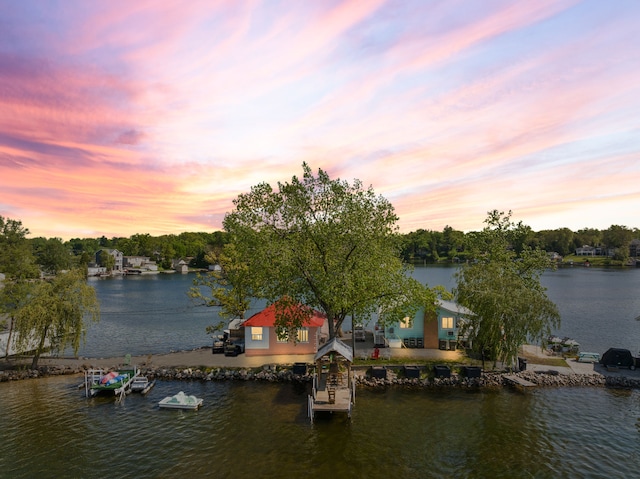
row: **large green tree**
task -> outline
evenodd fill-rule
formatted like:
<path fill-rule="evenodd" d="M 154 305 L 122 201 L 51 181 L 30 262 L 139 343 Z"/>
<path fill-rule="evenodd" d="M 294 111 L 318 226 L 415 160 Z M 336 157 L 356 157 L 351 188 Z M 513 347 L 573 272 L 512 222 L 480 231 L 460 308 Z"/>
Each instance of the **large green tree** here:
<path fill-rule="evenodd" d="M 481 231 L 467 234 L 468 247 L 475 259 L 461 268 L 456 274 L 457 285 L 454 292 L 457 302 L 471 310 L 473 314 L 463 326 L 462 333 L 467 334 L 472 341 L 473 349 L 487 358 L 503 361 L 506 365 L 513 363 L 521 346 L 531 340 L 544 340 L 560 323 L 560 316 L 556 306 L 547 296 L 545 288 L 540 284 L 540 276 L 552 264 L 544 251 L 523 246 L 518 254 L 513 244 L 522 244 L 522 238 L 528 236 L 530 229 L 520 223 L 511 222 L 511 211 L 507 214 L 493 210 L 484 222 L 488 225 Z"/>
<path fill-rule="evenodd" d="M 40 356 L 47 348 L 59 352 L 71 346 L 76 354 L 85 335 L 86 329 L 85 319 L 96 322 L 99 320 L 99 307 L 94 288 L 88 285 L 83 271 L 78 269 L 59 274 L 51 280 L 46 280 L 35 282 L 29 293 L 28 301 L 24 302 L 16 312 L 15 331 L 17 335 L 16 343 L 20 351 L 35 350 L 32 365 L 33 370 L 37 367 Z"/>
<path fill-rule="evenodd" d="M 234 244 L 227 244 L 221 249 L 214 250 L 206 256 L 206 260 L 215 266 L 214 270 L 206 274 L 198 274 L 193 281 L 193 285 L 188 292 L 188 296 L 207 306 L 219 307 L 219 316 L 224 320 L 207 327 L 207 333 L 211 334 L 222 329 L 224 321 L 236 318 L 243 319 L 254 295 L 254 282 L 247 263 L 241 258 Z"/>
<path fill-rule="evenodd" d="M 71 265 L 72 259 L 71 253 L 60 238 L 48 238 L 39 237 L 31 240 L 35 256 L 38 264 L 43 272 L 50 274 L 56 274 L 57 272 L 69 269 Z"/>
<path fill-rule="evenodd" d="M 569 228 L 559 228 L 561 229 L 549 230 L 544 230 L 537 233 L 536 236 L 539 246 L 549 252 L 556 252 L 563 256 L 571 254 L 575 251 L 574 233 Z"/>
<path fill-rule="evenodd" d="M 391 203 L 357 180 L 352 183 L 331 178 L 321 168 L 315 176 L 310 167 L 304 162 L 302 179 L 295 176 L 288 183 L 279 183 L 276 190 L 265 182 L 253 187 L 249 193 L 241 194 L 234 202 L 235 209 L 224 217 L 224 227 L 240 256 L 246 263 L 255 285 L 254 294 L 271 302 L 299 303 L 324 312 L 328 318 L 330 338 L 338 335 L 345 317 L 363 318 L 378 311 L 387 322 L 399 319 L 420 307 L 433 307 L 436 293 L 407 275 L 408 266 L 400 260 L 401 240 L 397 232 L 397 217 Z M 304 317 L 286 312 L 300 310 L 285 306 L 277 309 L 276 326 L 281 330 L 290 330 L 303 325 Z"/>
<path fill-rule="evenodd" d="M 26 238 L 30 233 L 28 229 L 24 227 L 20 221 L 7 218 L 0 216 L 0 273 L 5 274 L 8 279 L 15 280 L 31 279 L 39 277 L 39 272 L 30 242 Z"/>
<path fill-rule="evenodd" d="M 629 247 L 631 242 L 634 238 L 634 232 L 625 226 L 613 225 L 603 232 L 603 240 L 607 247 L 609 249 L 613 251 L 613 258 L 620 261 L 625 262 L 629 259 Z"/>

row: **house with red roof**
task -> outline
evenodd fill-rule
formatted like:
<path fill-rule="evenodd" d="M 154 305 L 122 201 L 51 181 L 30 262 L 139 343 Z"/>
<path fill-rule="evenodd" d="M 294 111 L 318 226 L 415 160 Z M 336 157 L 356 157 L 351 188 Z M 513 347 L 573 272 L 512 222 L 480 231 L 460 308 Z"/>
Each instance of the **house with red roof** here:
<path fill-rule="evenodd" d="M 275 329 L 276 313 L 276 308 L 273 304 L 249 318 L 243 323 L 245 334 L 245 356 L 315 354 L 318 350 L 320 343 L 325 341 L 328 336 L 328 328 L 326 315 L 316 310 L 312 310 L 312 314 L 305 322 L 303 327 L 297 329 L 297 338 L 279 338 Z"/>

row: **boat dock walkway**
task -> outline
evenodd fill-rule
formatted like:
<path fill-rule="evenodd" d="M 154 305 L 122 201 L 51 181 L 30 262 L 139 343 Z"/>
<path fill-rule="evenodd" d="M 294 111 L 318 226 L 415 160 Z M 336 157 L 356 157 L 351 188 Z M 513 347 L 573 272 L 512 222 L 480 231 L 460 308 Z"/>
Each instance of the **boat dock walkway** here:
<path fill-rule="evenodd" d="M 312 419 L 315 412 L 344 412 L 350 415 L 353 401 L 351 389 L 346 388 L 339 388 L 332 390 L 316 391 L 315 398 L 310 395 L 310 415 Z"/>
<path fill-rule="evenodd" d="M 504 379 L 513 384 L 518 386 L 527 387 L 532 387 L 536 386 L 536 384 L 520 377 L 515 375 L 506 375 L 505 374 Z"/>

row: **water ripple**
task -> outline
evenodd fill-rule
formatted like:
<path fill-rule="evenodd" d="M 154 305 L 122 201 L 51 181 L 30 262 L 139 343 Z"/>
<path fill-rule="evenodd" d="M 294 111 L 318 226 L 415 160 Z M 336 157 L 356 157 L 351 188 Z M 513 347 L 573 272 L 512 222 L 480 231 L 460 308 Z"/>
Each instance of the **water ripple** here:
<path fill-rule="evenodd" d="M 583 388 L 541 389 L 523 395 L 511 392 L 423 391 L 390 390 L 360 392 L 351 422 L 342 416 L 321 417 L 312 425 L 306 417 L 306 392 L 287 384 L 159 382 L 146 397 L 130 394 L 120 405 L 111 398 L 86 398 L 76 386 L 79 378 L 52 378 L 0 384 L 0 430 L 0 477 L 21 478 L 133 477 L 148 478 L 217 477 L 305 477 L 309 478 L 412 477 L 601 477 L 615 469 L 617 476 L 634 476 L 638 460 L 640 401 L 638 392 Z M 180 390 L 204 398 L 204 406 L 198 411 L 160 410 L 157 401 Z"/>

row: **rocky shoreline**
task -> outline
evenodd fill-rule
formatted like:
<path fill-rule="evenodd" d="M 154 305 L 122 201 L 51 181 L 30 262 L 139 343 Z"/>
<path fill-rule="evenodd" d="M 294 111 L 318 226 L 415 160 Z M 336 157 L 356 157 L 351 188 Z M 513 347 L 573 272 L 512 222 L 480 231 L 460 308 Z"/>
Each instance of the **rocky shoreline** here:
<path fill-rule="evenodd" d="M 418 388 L 500 388 L 513 384 L 505 376 L 516 376 L 540 387 L 602 387 L 628 389 L 640 389 L 640 379 L 626 376 L 605 376 L 598 374 L 558 374 L 556 370 L 542 371 L 500 372 L 483 372 L 480 377 L 468 377 L 454 373 L 449 377 L 435 377 L 426 370 L 420 371 L 420 377 L 416 378 L 403 377 L 402 368 L 385 368 L 385 378 L 373 377 L 372 368 L 354 368 L 354 375 L 357 386 L 376 389 L 396 386 Z M 288 382 L 308 383 L 312 380 L 312 374 L 294 374 L 292 366 L 277 366 L 270 365 L 260 368 L 209 368 L 205 369 L 191 368 L 141 368 L 141 373 L 151 379 L 174 381 L 227 381 L 232 380 L 245 381 Z M 52 366 L 43 366 L 36 370 L 24 369 L 0 371 L 0 382 L 21 380 L 64 375 L 83 375 L 86 368 L 79 368 Z"/>

